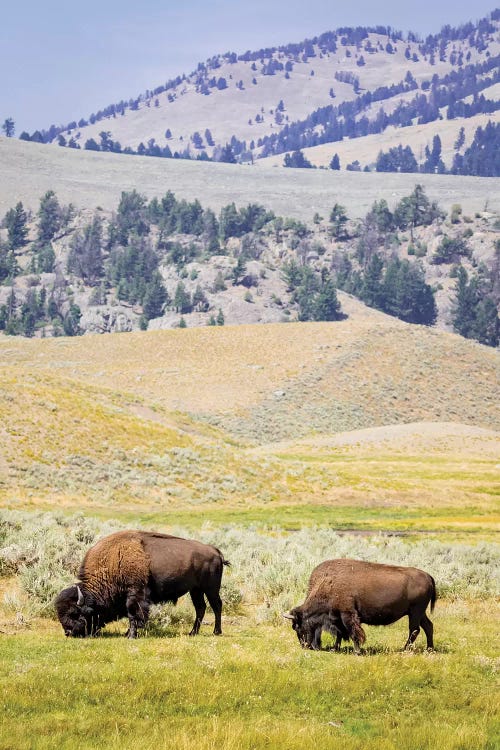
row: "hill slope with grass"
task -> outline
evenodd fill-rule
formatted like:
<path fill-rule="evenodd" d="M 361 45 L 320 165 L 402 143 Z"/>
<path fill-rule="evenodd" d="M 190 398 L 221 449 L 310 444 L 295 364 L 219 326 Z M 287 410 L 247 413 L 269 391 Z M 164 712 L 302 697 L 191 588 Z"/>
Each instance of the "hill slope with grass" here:
<path fill-rule="evenodd" d="M 392 206 L 413 189 L 418 176 L 412 174 L 346 173 L 318 170 L 288 169 L 253 169 L 248 166 L 141 157 L 131 158 L 126 155 L 46 148 L 42 145 L 0 137 L 0 163 L 2 167 L 2 180 L 0 186 L 0 216 L 21 200 L 27 208 L 35 210 L 41 195 L 48 190 L 54 190 L 63 202 L 72 202 L 78 208 L 94 209 L 97 205 L 110 212 L 116 207 L 122 191 L 135 189 L 149 198 L 162 196 L 169 189 L 181 198 L 188 200 L 198 199 L 205 205 L 216 211 L 233 201 L 239 206 L 256 201 L 280 215 L 310 221 L 316 212 L 323 212 L 337 202 L 345 205 L 350 216 L 356 218 L 364 215 L 375 200 L 384 199 Z M 500 179 L 459 176 L 421 174 L 418 179 L 431 199 L 448 211 L 455 202 L 460 202 L 466 212 L 482 211 L 486 205 L 493 211 L 500 211 Z"/>
<path fill-rule="evenodd" d="M 436 503 L 433 512 L 473 527 L 477 512 L 488 528 L 494 517 L 493 494 L 495 460 L 491 452 L 498 428 L 498 352 L 455 336 L 405 324 L 359 306 L 346 321 L 332 324 L 300 324 L 207 328 L 53 340 L 0 339 L 2 453 L 2 502 L 13 507 L 84 509 L 112 516 L 117 508 L 133 517 L 168 518 L 170 513 L 194 519 L 203 508 L 203 518 L 323 520 L 337 507 L 336 523 L 356 526 L 369 516 L 380 528 L 389 508 L 396 513 L 395 528 L 408 516 L 418 525 L 440 526 L 426 511 Z M 349 447 L 323 436 L 376 427 L 410 424 L 397 452 L 381 431 L 375 445 L 360 432 Z M 435 427 L 435 440 L 421 423 L 447 423 L 446 428 Z M 468 481 L 460 474 L 465 462 Z M 443 469 L 447 484 L 438 478 Z M 295 442 L 306 438 L 308 447 Z"/>
<path fill-rule="evenodd" d="M 412 748 L 454 750 L 491 750 L 496 738 L 494 691 L 498 660 L 495 649 L 499 560 L 498 531 L 499 360 L 497 351 L 452 335 L 402 323 L 345 298 L 349 319 L 340 322 L 207 328 L 51 339 L 0 338 L 0 631 L 3 657 L 0 666 L 3 718 L 0 746 L 14 750 L 47 750 L 52 747 L 131 748 L 147 746 L 213 749 L 345 747 L 351 750 Z M 189 598 L 152 609 L 148 629 L 139 640 L 125 640 L 126 622 L 111 623 L 98 639 L 65 639 L 52 607 L 55 594 L 74 581 L 84 552 L 99 538 L 118 529 L 139 527 L 195 538 L 218 546 L 232 563 L 223 578 L 223 637 L 212 637 L 210 609 L 196 639 L 188 637 L 194 614 Z M 439 596 L 433 618 L 436 652 L 426 653 L 422 634 L 411 652 L 399 652 L 407 636 L 406 618 L 386 628 L 368 627 L 364 657 L 353 656 L 350 644 L 333 654 L 331 636 L 323 634 L 323 652 L 303 652 L 282 613 L 303 600 L 311 570 L 321 561 L 337 556 L 420 567 L 436 578 Z"/>

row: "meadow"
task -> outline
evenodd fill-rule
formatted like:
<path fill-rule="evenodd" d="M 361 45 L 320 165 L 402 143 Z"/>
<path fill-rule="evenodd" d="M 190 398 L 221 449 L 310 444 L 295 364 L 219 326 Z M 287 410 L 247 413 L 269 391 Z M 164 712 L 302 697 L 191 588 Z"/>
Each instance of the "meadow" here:
<path fill-rule="evenodd" d="M 409 748 L 494 748 L 499 737 L 494 691 L 499 667 L 497 635 L 500 549 L 487 541 L 471 544 L 378 535 L 358 536 L 315 527 L 294 532 L 230 526 L 196 529 L 196 537 L 218 544 L 232 564 L 224 579 L 222 593 L 225 603 L 222 638 L 212 637 L 210 610 L 198 639 L 187 637 L 194 615 L 189 601 L 154 608 L 146 634 L 135 642 L 124 640 L 125 622 L 108 626 L 100 637 L 85 641 L 66 640 L 52 613 L 51 600 L 60 587 L 71 581 L 83 552 L 97 537 L 123 527 L 123 523 L 62 514 L 3 511 L 1 516 L 0 569 L 2 573 L 0 615 L 2 659 L 0 674 L 3 718 L 0 744 L 1 748 L 39 748 L 62 747 L 128 747 L 235 748 L 286 747 Z M 362 559 L 417 565 L 432 571 L 439 583 L 439 598 L 434 615 L 436 652 L 426 653 L 422 635 L 411 652 L 400 652 L 408 628 L 404 620 L 388 628 L 368 628 L 365 655 L 357 658 L 348 645 L 338 654 L 328 651 L 332 640 L 324 636 L 322 653 L 304 652 L 281 612 L 302 601 L 308 574 L 317 562 L 331 556 L 350 556 Z M 173 528 L 174 532 L 189 536 L 193 529 Z"/>
<path fill-rule="evenodd" d="M 378 313 L 359 310 L 345 323 L 199 329 L 52 340 L 0 340 L 0 690 L 2 750 L 85 748 L 299 748 L 493 750 L 500 740 L 497 703 L 500 570 L 498 487 L 497 352 L 461 338 L 387 320 Z M 154 610 L 146 633 L 134 642 L 123 639 L 126 622 L 109 625 L 97 639 L 66 640 L 52 608 L 54 595 L 74 579 L 83 555 L 96 539 L 117 529 L 139 527 L 166 531 L 216 544 L 233 565 L 223 574 L 223 637 L 213 638 L 209 609 L 199 638 L 187 637 L 195 614 L 188 598 Z M 405 619 L 387 628 L 368 627 L 365 655 L 357 658 L 348 644 L 336 655 L 326 635 L 321 653 L 303 651 L 282 613 L 303 600 L 310 572 L 318 562 L 336 556 L 421 567 L 436 578 L 439 596 L 434 614 L 436 651 L 427 654 L 422 634 L 411 652 L 401 653 L 408 632 Z"/>

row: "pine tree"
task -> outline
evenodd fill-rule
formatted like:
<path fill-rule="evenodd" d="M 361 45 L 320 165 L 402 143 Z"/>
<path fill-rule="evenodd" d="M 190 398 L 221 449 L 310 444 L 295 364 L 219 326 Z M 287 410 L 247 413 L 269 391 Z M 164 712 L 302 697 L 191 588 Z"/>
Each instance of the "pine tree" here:
<path fill-rule="evenodd" d="M 380 256 L 375 253 L 369 262 L 364 272 L 361 294 L 361 298 L 368 306 L 383 310 L 383 295 L 382 282 L 383 262 Z"/>
<path fill-rule="evenodd" d="M 18 266 L 15 255 L 13 248 L 12 250 L 7 244 L 0 242 L 0 283 L 3 283 L 6 279 L 13 278 L 18 272 Z"/>
<path fill-rule="evenodd" d="M 246 273 L 246 264 L 244 258 L 240 255 L 237 259 L 236 265 L 232 268 L 232 275 L 233 283 L 236 285 L 240 284 L 242 280 Z"/>
<path fill-rule="evenodd" d="M 168 295 L 159 272 L 155 272 L 150 282 L 146 286 L 143 301 L 143 315 L 149 320 L 153 318 L 160 317 L 162 314 L 164 306 L 168 301 Z"/>
<path fill-rule="evenodd" d="M 226 144 L 223 148 L 220 156 L 218 161 L 225 163 L 236 164 L 236 158 L 232 147 L 230 144 Z"/>
<path fill-rule="evenodd" d="M 459 133 L 455 142 L 454 145 L 455 150 L 458 151 L 461 149 L 465 142 L 465 134 L 464 127 L 461 127 Z"/>
<path fill-rule="evenodd" d="M 337 203 L 336 203 L 331 210 L 329 219 L 331 226 L 331 235 L 338 240 L 344 240 L 348 238 L 347 230 L 346 227 L 348 219 L 346 212 L 345 207 Z"/>
<path fill-rule="evenodd" d="M 477 304 L 474 326 L 474 338 L 481 343 L 489 346 L 496 347 L 499 345 L 500 337 L 500 321 L 495 303 L 491 297 L 485 297 Z"/>
<path fill-rule="evenodd" d="M 148 220 L 147 199 L 134 189 L 129 192 L 122 192 L 118 207 L 116 220 L 117 232 L 117 239 L 119 244 L 126 245 L 131 231 L 140 236 L 148 234 L 150 229 Z"/>
<path fill-rule="evenodd" d="M 341 308 L 337 296 L 337 291 L 334 283 L 327 269 L 323 269 L 321 275 L 321 285 L 314 301 L 314 320 L 321 321 L 335 321 L 342 318 Z"/>
<path fill-rule="evenodd" d="M 456 292 L 452 319 L 454 330 L 467 338 L 474 339 L 485 345 L 498 346 L 500 334 L 500 321 L 498 316 L 497 307 L 491 296 L 487 293 L 489 285 L 477 275 L 472 276 L 470 281 L 466 270 L 460 265 L 457 274 Z"/>
<path fill-rule="evenodd" d="M 81 333 L 81 329 L 79 327 L 79 323 L 81 316 L 81 311 L 79 307 L 75 304 L 71 304 L 70 309 L 64 318 L 63 323 L 63 330 L 66 336 L 73 336 L 77 335 Z"/>
<path fill-rule="evenodd" d="M 219 224 L 219 228 L 221 239 L 224 241 L 231 237 L 240 237 L 244 232 L 242 216 L 236 208 L 235 204 L 231 203 L 221 209 Z"/>
<path fill-rule="evenodd" d="M 28 230 L 27 223 L 28 219 L 26 211 L 24 210 L 22 202 L 18 202 L 15 207 L 9 210 L 6 214 L 3 220 L 2 225 L 7 228 L 9 245 L 12 250 L 18 249 L 26 244 L 27 240 Z"/>
<path fill-rule="evenodd" d="M 192 304 L 195 309 L 200 312 L 204 312 L 208 310 L 209 304 L 206 296 L 200 284 L 198 284 L 193 294 L 192 299 Z"/>
<path fill-rule="evenodd" d="M 454 330 L 458 333 L 467 338 L 473 338 L 475 326 L 475 309 L 478 302 L 478 297 L 477 280 L 473 280 L 469 283 L 468 273 L 463 266 L 459 266 L 457 273 L 457 279 L 455 291 L 455 298 L 452 321 Z"/>
<path fill-rule="evenodd" d="M 303 152 L 299 149 L 290 154 L 288 152 L 284 158 L 284 167 L 293 168 L 313 168 L 312 163 L 304 156 Z"/>
<path fill-rule="evenodd" d="M 298 304 L 299 308 L 298 319 L 302 321 L 309 321 L 315 319 L 315 305 L 316 297 L 319 287 L 318 277 L 310 266 L 304 266 L 301 270 L 301 277 L 300 284 L 293 295 Z"/>
<path fill-rule="evenodd" d="M 88 285 L 93 285 L 101 279 L 103 272 L 103 262 L 102 247 L 103 243 L 102 230 L 102 222 L 99 216 L 95 215 L 91 224 L 86 225 L 82 231 L 75 234 L 71 241 L 67 267 L 69 272 L 74 273 L 84 280 Z"/>
<path fill-rule="evenodd" d="M 38 214 L 38 241 L 40 245 L 45 245 L 51 241 L 60 229 L 62 225 L 62 211 L 59 203 L 54 191 L 49 189 L 41 199 Z"/>
<path fill-rule="evenodd" d="M 199 132 L 197 131 L 192 135 L 191 139 L 195 148 L 200 150 L 203 146 L 203 139 Z"/>
<path fill-rule="evenodd" d="M 9 138 L 13 136 L 15 131 L 15 125 L 14 120 L 10 117 L 8 118 L 6 118 L 6 119 L 2 125 L 2 129 L 5 135 L 5 136 Z"/>
<path fill-rule="evenodd" d="M 174 297 L 173 303 L 177 312 L 179 312 L 182 314 L 191 312 L 192 306 L 191 296 L 190 295 L 182 281 L 180 281 L 177 285 Z"/>
<path fill-rule="evenodd" d="M 202 232 L 201 236 L 204 244 L 205 251 L 210 255 L 218 254 L 220 250 L 220 246 L 218 238 L 219 230 L 219 226 L 214 212 L 210 209 L 206 209 L 203 213 L 202 222 Z"/>
<path fill-rule="evenodd" d="M 330 169 L 335 170 L 340 170 L 340 161 L 339 157 L 337 153 L 335 153 L 330 162 Z"/>

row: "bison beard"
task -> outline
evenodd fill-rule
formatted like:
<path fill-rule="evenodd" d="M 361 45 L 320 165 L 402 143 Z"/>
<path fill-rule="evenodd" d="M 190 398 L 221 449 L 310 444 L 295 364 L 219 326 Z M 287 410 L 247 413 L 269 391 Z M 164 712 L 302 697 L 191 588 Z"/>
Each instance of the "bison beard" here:
<path fill-rule="evenodd" d="M 307 597 L 303 604 L 284 614 L 285 618 L 290 619 L 302 647 L 317 650 L 321 648 L 321 632 L 325 630 L 336 636 L 335 650 L 339 650 L 342 640 L 353 640 L 355 653 L 360 653 L 360 646 L 367 640 L 361 623 L 373 625 L 388 625 L 407 615 L 409 620 L 409 635 L 404 648 L 410 648 L 422 627 L 426 635 L 428 648 L 433 650 L 433 625 L 425 612 L 430 603 L 432 612 L 436 599 L 435 580 L 427 573 L 415 568 L 392 566 L 346 559 L 326 561 L 313 570 L 310 578 Z"/>
<path fill-rule="evenodd" d="M 63 590 L 54 602 L 57 614 L 66 635 L 76 637 L 95 635 L 109 622 L 127 616 L 129 620 L 128 638 L 136 638 L 138 629 L 147 624 L 151 603 L 175 602 L 189 591 L 196 613 L 191 635 L 197 635 L 206 610 L 205 595 L 214 612 L 215 618 L 214 634 L 221 634 L 221 622 L 222 602 L 219 595 L 223 566 L 229 564 L 217 548 L 195 541 L 151 532 L 126 531 L 113 534 L 101 540 L 87 552 L 79 572 L 80 582 Z"/>

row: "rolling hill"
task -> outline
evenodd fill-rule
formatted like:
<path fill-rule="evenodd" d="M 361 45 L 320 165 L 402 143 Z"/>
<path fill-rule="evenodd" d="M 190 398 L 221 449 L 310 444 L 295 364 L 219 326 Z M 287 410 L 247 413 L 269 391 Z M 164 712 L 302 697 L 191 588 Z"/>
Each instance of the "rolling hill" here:
<path fill-rule="evenodd" d="M 360 218 L 368 211 L 375 200 L 385 199 L 391 207 L 411 191 L 417 181 L 422 184 L 430 198 L 448 212 L 454 203 L 460 203 L 468 214 L 483 210 L 487 206 L 493 211 L 500 211 L 500 179 L 444 175 L 340 172 L 317 170 L 265 168 L 266 159 L 258 170 L 242 165 L 219 164 L 182 160 L 138 157 L 134 158 L 125 155 L 45 147 L 39 144 L 0 137 L 0 163 L 2 167 L 2 180 L 0 186 L 0 216 L 20 201 L 34 212 L 44 191 L 54 190 L 63 202 L 73 202 L 77 208 L 95 209 L 98 205 L 109 212 L 115 209 L 122 191 L 135 189 L 150 198 L 162 196 L 168 189 L 187 201 L 196 199 L 216 211 L 234 200 L 239 207 L 255 200 L 282 216 L 288 216 L 310 222 L 315 213 L 327 211 L 337 202 L 343 204 L 352 218 Z"/>
<path fill-rule="evenodd" d="M 380 527 L 487 528 L 495 523 L 494 484 L 498 429 L 498 355 L 494 351 L 455 336 L 405 324 L 354 304 L 347 322 L 225 327 L 66 339 L 0 339 L 2 467 L 1 502 L 11 508 L 85 510 L 112 518 L 117 509 L 125 516 L 166 522 L 171 513 L 191 523 L 201 519 L 324 522 L 334 509 L 337 524 L 357 527 L 368 521 Z"/>

